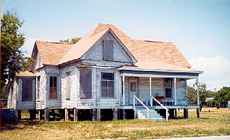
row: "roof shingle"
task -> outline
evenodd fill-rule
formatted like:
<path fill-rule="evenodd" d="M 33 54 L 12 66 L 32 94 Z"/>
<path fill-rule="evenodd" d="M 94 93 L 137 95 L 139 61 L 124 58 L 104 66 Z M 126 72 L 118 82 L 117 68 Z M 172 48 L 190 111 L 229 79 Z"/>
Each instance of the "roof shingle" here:
<path fill-rule="evenodd" d="M 52 65 L 58 65 L 60 60 L 64 55 L 72 46 L 72 45 L 64 43 L 53 42 L 41 41 L 36 41 L 35 44 L 37 48 L 41 58 L 41 60 L 43 64 Z"/>
<path fill-rule="evenodd" d="M 155 69 L 178 70 L 190 70 L 191 66 L 182 54 L 176 47 L 175 44 L 168 42 L 155 41 L 139 40 L 134 40 L 129 37 L 120 30 L 113 25 L 109 24 L 97 24 L 96 28 L 83 37 L 80 41 L 73 45 L 66 44 L 60 43 L 54 43 L 48 42 L 36 41 L 37 46 L 44 64 L 49 64 L 56 65 L 60 64 L 77 59 L 78 59 L 93 46 L 94 43 L 98 40 L 110 29 L 120 40 L 124 44 L 128 50 L 134 56 L 137 61 L 138 62 L 134 64 L 139 68 L 146 69 Z"/>

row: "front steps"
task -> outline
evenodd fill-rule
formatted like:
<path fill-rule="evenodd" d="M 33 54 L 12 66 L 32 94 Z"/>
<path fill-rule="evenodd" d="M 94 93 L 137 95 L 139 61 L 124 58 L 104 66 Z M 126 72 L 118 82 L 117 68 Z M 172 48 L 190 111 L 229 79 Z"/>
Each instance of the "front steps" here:
<path fill-rule="evenodd" d="M 156 111 L 157 110 L 151 109 L 148 110 L 142 107 L 136 107 L 135 112 L 137 118 L 140 119 L 156 120 L 161 120 L 165 119 Z"/>

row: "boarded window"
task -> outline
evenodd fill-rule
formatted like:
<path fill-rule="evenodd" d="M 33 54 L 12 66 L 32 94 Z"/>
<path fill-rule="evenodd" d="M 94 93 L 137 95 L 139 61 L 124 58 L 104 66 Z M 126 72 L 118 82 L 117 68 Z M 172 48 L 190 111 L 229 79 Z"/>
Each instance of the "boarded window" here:
<path fill-rule="evenodd" d="M 113 59 L 113 40 L 104 40 L 103 43 L 103 60 L 110 61 L 114 60 Z"/>
<path fill-rule="evenodd" d="M 51 76 L 50 79 L 50 90 L 49 99 L 57 99 L 57 77 L 55 76 Z"/>
<path fill-rule="evenodd" d="M 66 100 L 70 100 L 71 90 L 71 81 L 70 72 L 67 72 L 66 75 L 67 76 L 66 81 Z"/>
<path fill-rule="evenodd" d="M 23 78 L 21 79 L 22 81 L 22 101 L 32 101 L 32 83 L 33 79 L 31 78 Z"/>
<path fill-rule="evenodd" d="M 82 68 L 80 70 L 80 98 L 83 99 L 87 99 L 92 98 L 92 71 L 90 69 Z"/>
<path fill-rule="evenodd" d="M 101 76 L 101 96 L 104 97 L 109 97 L 113 98 L 114 96 L 114 74 L 112 73 L 102 73 Z"/>

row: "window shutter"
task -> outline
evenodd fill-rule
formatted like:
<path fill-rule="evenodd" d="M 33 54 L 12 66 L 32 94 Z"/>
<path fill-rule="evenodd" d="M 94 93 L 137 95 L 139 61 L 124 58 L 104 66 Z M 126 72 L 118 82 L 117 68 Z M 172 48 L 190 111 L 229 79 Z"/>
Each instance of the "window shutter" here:
<path fill-rule="evenodd" d="M 113 40 L 104 40 L 103 43 L 103 60 L 106 60 L 109 61 L 107 60 L 112 61 L 113 59 Z"/>

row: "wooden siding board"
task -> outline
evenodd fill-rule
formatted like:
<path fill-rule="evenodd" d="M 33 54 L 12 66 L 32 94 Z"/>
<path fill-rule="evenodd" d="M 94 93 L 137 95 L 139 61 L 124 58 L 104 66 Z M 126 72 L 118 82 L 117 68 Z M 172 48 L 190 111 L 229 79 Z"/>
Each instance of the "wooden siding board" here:
<path fill-rule="evenodd" d="M 133 62 L 124 50 L 119 42 L 114 38 L 112 34 L 108 32 L 100 39 L 95 43 L 93 47 L 91 47 L 87 53 L 81 58 L 84 60 L 90 60 L 103 61 L 103 40 L 112 40 L 113 42 L 113 59 L 112 61 L 118 62 L 127 63 L 131 64 Z"/>

